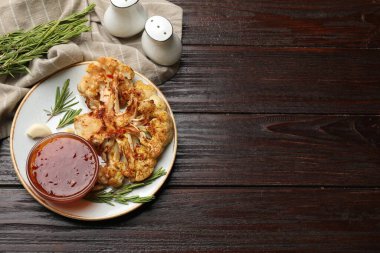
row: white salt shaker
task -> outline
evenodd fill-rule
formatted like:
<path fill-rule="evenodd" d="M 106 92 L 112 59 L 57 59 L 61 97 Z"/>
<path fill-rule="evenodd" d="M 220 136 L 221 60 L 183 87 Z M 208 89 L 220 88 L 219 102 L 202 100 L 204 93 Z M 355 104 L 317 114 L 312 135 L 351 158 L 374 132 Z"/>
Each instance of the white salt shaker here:
<path fill-rule="evenodd" d="M 160 65 L 169 66 L 175 64 L 180 59 L 182 48 L 181 40 L 179 38 L 173 31 L 173 27 L 169 20 L 161 16 L 152 16 L 146 21 L 145 26 L 145 30 L 141 38 L 142 46 L 144 52 L 151 60 Z"/>
<path fill-rule="evenodd" d="M 142 5 L 139 2 L 139 0 L 110 0 L 111 3 L 104 15 L 104 20 L 103 24 L 110 34 L 115 36 L 124 38 L 131 37 L 141 32 L 144 28 L 145 22 L 148 17 L 146 12 Z"/>

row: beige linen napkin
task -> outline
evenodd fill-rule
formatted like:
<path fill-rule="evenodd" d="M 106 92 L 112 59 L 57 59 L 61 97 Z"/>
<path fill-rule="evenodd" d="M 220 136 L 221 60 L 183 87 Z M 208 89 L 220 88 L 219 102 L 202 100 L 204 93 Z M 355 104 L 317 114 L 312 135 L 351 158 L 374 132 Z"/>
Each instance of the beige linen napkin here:
<path fill-rule="evenodd" d="M 10 0 L 8 1 L 0 1 L 0 33 L 5 34 L 20 29 L 28 29 L 45 22 L 61 18 L 82 10 L 91 3 L 96 3 L 95 11 L 90 15 L 89 20 L 92 31 L 83 34 L 69 43 L 52 47 L 45 58 L 35 59 L 29 66 L 31 73 L 14 78 L 10 77 L 0 77 L 0 139 L 9 136 L 10 127 L 13 116 L 18 104 L 32 85 L 59 69 L 74 63 L 84 61 L 96 59 L 101 56 L 115 57 L 129 65 L 137 71 L 142 73 L 158 85 L 173 76 L 178 68 L 178 64 L 171 67 L 165 67 L 156 65 L 143 55 L 140 39 L 140 35 L 127 39 L 119 39 L 108 34 L 101 24 L 105 11 L 110 4 L 110 0 L 94 0 L 90 1 L 74 0 Z M 158 15 L 166 17 L 172 22 L 175 33 L 181 37 L 182 31 L 182 9 L 178 6 L 164 0 L 141 0 L 142 4 L 148 12 L 148 16 Z"/>

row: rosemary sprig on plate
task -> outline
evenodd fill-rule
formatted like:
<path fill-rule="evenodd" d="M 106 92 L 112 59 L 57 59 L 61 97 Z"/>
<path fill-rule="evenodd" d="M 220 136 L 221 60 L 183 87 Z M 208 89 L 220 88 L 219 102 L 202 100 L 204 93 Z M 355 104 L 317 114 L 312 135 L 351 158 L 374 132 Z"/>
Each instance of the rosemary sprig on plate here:
<path fill-rule="evenodd" d="M 103 190 L 96 192 L 90 193 L 85 199 L 93 202 L 100 203 L 106 203 L 113 206 L 113 201 L 121 204 L 128 204 L 129 202 L 136 203 L 145 203 L 150 201 L 154 199 L 154 195 L 142 197 L 136 195 L 128 196 L 134 189 L 142 187 L 150 184 L 158 178 L 162 176 L 166 175 L 166 171 L 162 167 L 154 172 L 149 178 L 142 182 L 138 183 L 127 184 L 118 189 L 112 188 L 107 188 Z"/>
<path fill-rule="evenodd" d="M 44 110 L 47 114 L 47 116 L 50 116 L 47 121 L 49 121 L 52 117 L 57 115 L 63 112 L 66 112 L 72 109 L 69 108 L 77 104 L 79 102 L 73 102 L 74 98 L 76 97 L 72 97 L 73 92 L 70 92 L 69 87 L 70 79 L 67 79 L 64 84 L 61 91 L 60 87 L 57 87 L 55 97 L 55 103 L 53 107 L 52 107 L 50 111 L 46 110 Z"/>
<path fill-rule="evenodd" d="M 83 109 L 73 110 L 75 109 L 71 109 L 67 111 L 66 111 L 65 115 L 61 118 L 57 127 L 57 128 L 61 128 L 65 126 L 73 123 L 76 116 L 79 115 L 82 110 Z"/>
<path fill-rule="evenodd" d="M 90 31 L 91 28 L 85 24 L 88 20 L 84 17 L 93 10 L 96 4 L 92 4 L 78 13 L 74 13 L 64 19 L 51 21 L 47 23 L 38 25 L 30 30 L 27 31 L 21 30 L 0 36 L 0 76 L 5 75 L 15 76 L 13 75 L 29 72 L 28 65 L 33 59 L 41 57 L 47 53 L 50 48 L 56 45 L 66 43 L 72 38 L 78 36 L 84 32 Z"/>

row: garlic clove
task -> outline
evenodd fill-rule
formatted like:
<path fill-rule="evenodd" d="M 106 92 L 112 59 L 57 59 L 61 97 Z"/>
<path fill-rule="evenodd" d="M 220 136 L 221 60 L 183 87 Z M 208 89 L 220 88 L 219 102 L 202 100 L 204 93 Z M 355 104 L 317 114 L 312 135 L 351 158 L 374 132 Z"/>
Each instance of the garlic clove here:
<path fill-rule="evenodd" d="M 40 138 L 45 137 L 51 134 L 52 134 L 52 132 L 48 126 L 44 124 L 33 124 L 27 129 L 26 134 L 30 137 L 34 139 L 36 138 Z"/>

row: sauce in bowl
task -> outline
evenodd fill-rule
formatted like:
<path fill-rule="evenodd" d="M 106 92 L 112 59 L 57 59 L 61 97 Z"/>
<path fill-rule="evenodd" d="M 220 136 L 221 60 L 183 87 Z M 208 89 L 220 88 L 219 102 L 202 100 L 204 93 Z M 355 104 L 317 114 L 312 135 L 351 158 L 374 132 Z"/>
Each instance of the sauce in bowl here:
<path fill-rule="evenodd" d="M 43 198 L 57 202 L 71 202 L 79 199 L 85 196 L 93 187 L 96 181 L 98 170 L 98 158 L 95 151 L 88 142 L 79 136 L 67 133 L 57 133 L 49 136 L 43 139 L 34 146 L 29 154 L 27 162 L 27 176 L 34 190 Z"/>

